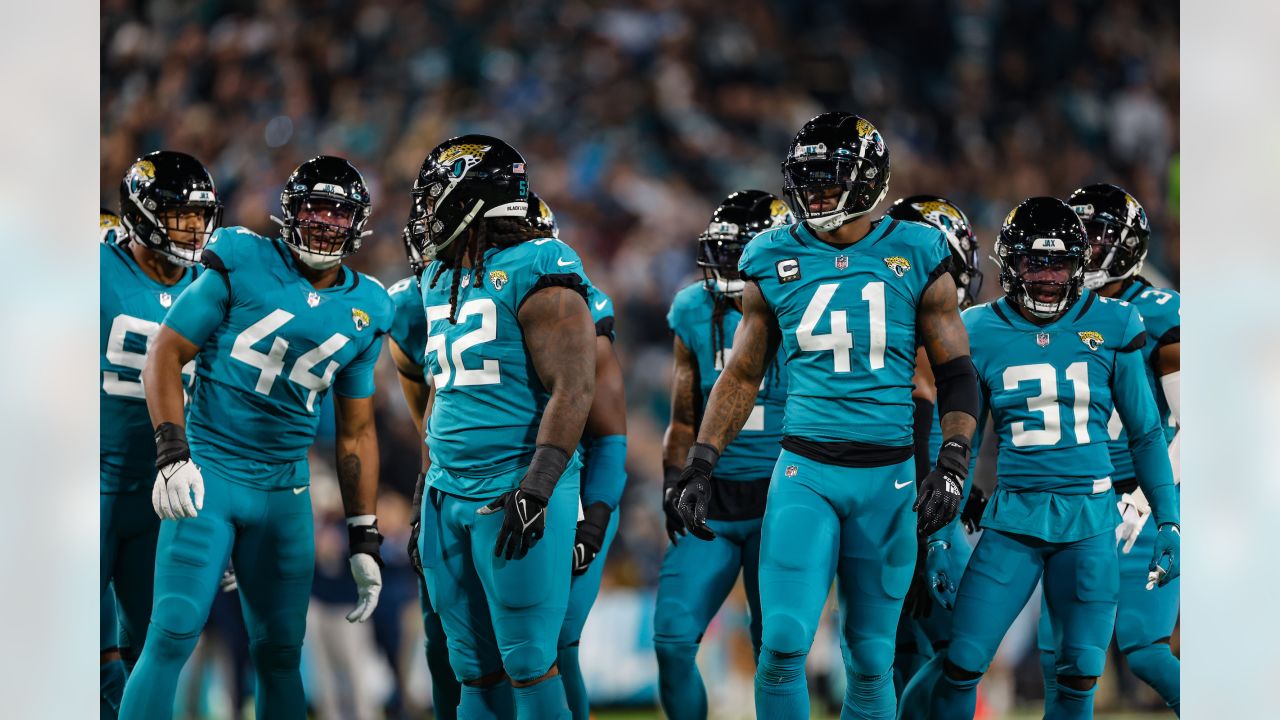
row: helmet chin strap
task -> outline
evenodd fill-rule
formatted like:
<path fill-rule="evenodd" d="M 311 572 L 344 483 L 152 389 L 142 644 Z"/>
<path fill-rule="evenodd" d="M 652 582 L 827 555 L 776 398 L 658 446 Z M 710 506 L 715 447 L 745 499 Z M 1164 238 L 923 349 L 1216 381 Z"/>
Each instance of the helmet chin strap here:
<path fill-rule="evenodd" d="M 306 250 L 304 250 L 297 246 L 290 244 L 288 245 L 298 259 L 310 268 L 318 270 L 324 270 L 332 268 L 338 265 L 342 262 L 342 256 L 316 253 Z"/>

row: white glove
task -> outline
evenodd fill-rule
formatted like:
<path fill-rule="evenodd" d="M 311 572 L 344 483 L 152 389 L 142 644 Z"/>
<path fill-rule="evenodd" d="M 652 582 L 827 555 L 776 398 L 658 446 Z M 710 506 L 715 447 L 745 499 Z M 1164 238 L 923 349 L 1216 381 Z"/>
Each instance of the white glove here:
<path fill-rule="evenodd" d="M 203 479 L 199 468 L 189 460 L 182 460 L 168 464 L 160 469 L 153 486 L 152 501 L 154 510 L 160 518 L 179 520 L 186 517 L 193 518 L 197 516 L 197 511 L 203 507 L 204 491 Z"/>
<path fill-rule="evenodd" d="M 222 592 L 231 592 L 237 589 L 238 583 L 233 568 L 229 565 L 219 582 L 219 587 Z"/>
<path fill-rule="evenodd" d="M 357 586 L 358 594 L 358 603 L 354 610 L 347 615 L 346 619 L 353 623 L 366 621 L 372 614 L 376 608 L 382 587 L 381 570 L 376 560 L 370 555 L 366 553 L 359 553 L 350 557 L 350 564 L 353 577 Z"/>
<path fill-rule="evenodd" d="M 1150 516 L 1151 508 L 1140 488 L 1131 493 L 1123 493 L 1118 503 L 1118 508 L 1122 517 L 1121 523 L 1116 528 L 1116 544 L 1123 543 L 1122 552 L 1128 554 L 1132 549 L 1143 527 Z"/>

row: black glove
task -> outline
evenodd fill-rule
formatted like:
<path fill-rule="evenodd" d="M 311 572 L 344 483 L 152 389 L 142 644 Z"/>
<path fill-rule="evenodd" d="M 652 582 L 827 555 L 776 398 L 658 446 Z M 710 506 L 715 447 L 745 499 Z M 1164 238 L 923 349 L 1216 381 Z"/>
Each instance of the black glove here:
<path fill-rule="evenodd" d="M 913 510 L 918 513 L 918 534 L 927 537 L 940 530 L 954 519 L 960 507 L 965 479 L 968 471 L 969 447 L 967 440 L 962 436 L 956 436 L 945 441 L 939 453 L 936 467 L 921 481 Z"/>
<path fill-rule="evenodd" d="M 602 548 L 612 511 L 605 502 L 596 502 L 584 508 L 584 519 L 578 522 L 574 548 L 574 554 L 572 574 L 578 576 L 585 573 Z"/>
<path fill-rule="evenodd" d="M 563 474 L 570 457 L 563 449 L 549 445 L 538 445 L 528 469 L 518 488 L 505 493 L 476 512 L 481 515 L 489 515 L 501 511 L 505 513 L 495 546 L 495 556 L 503 556 L 507 560 L 523 558 L 544 534 L 547 505 L 557 482 Z"/>
<path fill-rule="evenodd" d="M 677 504 L 680 496 L 678 485 L 682 472 L 680 468 L 667 466 L 664 470 L 663 499 L 662 506 L 666 520 L 666 532 L 672 544 L 678 544 L 676 536 L 684 536 L 687 531 L 677 508 Z"/>
<path fill-rule="evenodd" d="M 961 514 L 962 523 L 968 533 L 972 534 L 981 528 L 981 522 L 988 499 L 983 491 L 975 486 L 970 489 L 969 495 Z"/>
<path fill-rule="evenodd" d="M 421 511 L 425 482 L 425 474 L 419 472 L 417 479 L 413 496 L 410 523 L 410 535 L 408 547 L 408 555 L 410 559 L 411 566 L 421 579 L 425 579 L 418 543 L 421 526 Z"/>
<path fill-rule="evenodd" d="M 925 564 L 927 556 L 927 537 L 917 536 L 917 556 L 914 570 L 910 585 L 904 600 L 903 610 L 912 618 L 927 618 L 931 614 L 933 606 L 932 596 L 929 590 Z"/>
<path fill-rule="evenodd" d="M 690 450 L 686 467 L 682 473 L 678 483 L 679 497 L 677 504 L 677 511 L 681 520 L 690 533 L 702 540 L 712 540 L 717 536 L 706 524 L 711 488 L 711 476 L 720 453 L 713 446 L 703 443 L 696 443 Z"/>

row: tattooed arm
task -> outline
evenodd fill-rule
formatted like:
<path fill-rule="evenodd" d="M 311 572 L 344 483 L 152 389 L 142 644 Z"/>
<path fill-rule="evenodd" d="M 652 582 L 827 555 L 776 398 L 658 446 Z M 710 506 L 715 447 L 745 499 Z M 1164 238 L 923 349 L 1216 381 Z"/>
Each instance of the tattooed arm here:
<path fill-rule="evenodd" d="M 735 438 L 750 416 L 762 381 L 781 340 L 781 336 L 776 317 L 765 301 L 755 282 L 747 282 L 743 294 L 743 315 L 733 341 L 734 351 L 709 396 L 702 423 L 697 436 L 697 443 L 712 446 L 719 454 Z"/>
<path fill-rule="evenodd" d="M 335 393 L 337 472 L 343 507 L 348 518 L 375 515 L 379 469 L 379 456 L 374 418 L 374 402 L 372 396 L 361 398 L 349 398 Z"/>
<path fill-rule="evenodd" d="M 672 385 L 671 418 L 663 439 L 663 468 L 682 468 L 689 450 L 696 438 L 696 413 L 694 396 L 696 380 L 696 361 L 693 354 L 678 335 L 674 340 L 674 361 Z"/>
<path fill-rule="evenodd" d="M 958 311 L 956 287 L 950 273 L 944 273 L 927 288 L 916 311 L 918 332 L 928 357 L 937 390 L 937 399 L 943 439 L 962 435 L 968 443 L 976 430 L 977 397 L 977 384 L 971 361 L 968 334 Z"/>

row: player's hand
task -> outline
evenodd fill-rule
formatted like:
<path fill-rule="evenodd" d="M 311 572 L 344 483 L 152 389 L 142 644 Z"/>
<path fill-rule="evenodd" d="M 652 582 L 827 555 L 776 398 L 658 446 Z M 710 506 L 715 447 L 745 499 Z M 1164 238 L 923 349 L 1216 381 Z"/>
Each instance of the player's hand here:
<path fill-rule="evenodd" d="M 202 475 L 198 467 L 189 459 L 168 463 L 159 470 L 153 487 L 152 500 L 154 510 L 160 518 L 177 520 L 196 517 L 199 510 L 203 508 L 204 488 Z"/>
<path fill-rule="evenodd" d="M 680 495 L 678 485 L 682 473 L 679 468 L 667 467 L 664 472 L 663 500 L 662 505 L 666 521 L 666 532 L 673 546 L 678 544 L 677 537 L 686 535 L 687 531 L 678 510 L 677 505 Z"/>
<path fill-rule="evenodd" d="M 219 587 L 222 592 L 232 592 L 238 588 L 238 583 L 232 566 L 228 565 L 219 582 Z"/>
<path fill-rule="evenodd" d="M 928 543 L 925 562 L 925 577 L 926 585 L 932 601 L 944 610 L 949 611 L 953 609 L 957 588 L 955 584 L 951 566 L 950 543 L 943 540 L 933 540 Z"/>
<path fill-rule="evenodd" d="M 1116 544 L 1122 544 L 1122 552 L 1128 554 L 1132 549 L 1138 538 L 1140 533 L 1150 516 L 1151 509 L 1142 492 L 1139 488 L 1133 493 L 1123 493 L 1117 505 L 1121 515 L 1121 522 L 1116 528 Z"/>
<path fill-rule="evenodd" d="M 926 537 L 936 533 L 952 521 L 958 513 L 963 495 L 963 488 L 968 469 L 969 447 L 963 437 L 954 437 L 945 441 L 939 453 L 936 467 L 921 481 L 913 510 L 918 513 L 918 533 Z"/>
<path fill-rule="evenodd" d="M 970 488 L 969 495 L 961 513 L 961 521 L 967 533 L 971 534 L 977 532 L 981 527 L 981 522 L 988 499 L 984 491 L 975 486 Z"/>
<path fill-rule="evenodd" d="M 612 512 L 605 502 L 596 502 L 584 508 L 584 519 L 578 522 L 575 542 L 572 575 L 577 576 L 584 574 L 601 550 Z"/>
<path fill-rule="evenodd" d="M 357 587 L 358 597 L 357 605 L 345 618 L 353 623 L 367 621 L 377 607 L 382 586 L 381 568 L 384 564 L 379 552 L 383 538 L 377 530 L 376 518 L 367 523 L 348 524 L 350 551 L 350 565 L 353 578 Z"/>
<path fill-rule="evenodd" d="M 425 579 L 423 570 L 418 541 L 420 536 L 421 522 L 421 508 L 425 485 L 425 477 L 424 473 L 419 473 L 416 482 L 412 503 L 410 523 L 410 536 L 408 546 L 408 554 L 411 566 L 420 578 Z"/>
<path fill-rule="evenodd" d="M 683 524 L 696 538 L 709 541 L 715 539 L 716 535 L 706 523 L 711 492 L 711 475 L 720 453 L 712 446 L 698 442 L 690 451 L 687 464 L 678 482 L 679 498 L 676 505 L 678 513 Z"/>
<path fill-rule="evenodd" d="M 1157 585 L 1163 587 L 1180 575 L 1179 559 L 1180 553 L 1180 530 L 1178 525 L 1171 523 L 1166 523 L 1158 528 L 1152 562 L 1149 566 L 1148 582 L 1145 589 L 1150 590 Z"/>
<path fill-rule="evenodd" d="M 502 556 L 509 560 L 523 558 L 528 552 L 542 537 L 545 531 L 546 510 L 549 497 L 541 497 L 522 488 L 517 488 L 500 496 L 492 502 L 480 508 L 477 513 L 481 515 L 489 515 L 500 511 L 505 513 L 498 534 L 494 552 L 495 556 Z"/>

